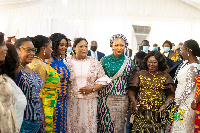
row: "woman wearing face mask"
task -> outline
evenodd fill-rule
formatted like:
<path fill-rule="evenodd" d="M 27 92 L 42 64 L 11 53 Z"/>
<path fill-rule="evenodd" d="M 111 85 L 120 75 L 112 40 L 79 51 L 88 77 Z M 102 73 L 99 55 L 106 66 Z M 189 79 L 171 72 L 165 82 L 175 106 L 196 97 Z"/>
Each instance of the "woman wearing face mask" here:
<path fill-rule="evenodd" d="M 171 50 L 172 48 L 172 43 L 170 41 L 166 40 L 163 44 L 164 53 L 163 54 L 170 59 L 174 61 L 176 61 L 176 57 L 175 53 Z"/>
<path fill-rule="evenodd" d="M 58 96 L 57 92 L 57 88 L 60 84 L 60 78 L 56 70 L 50 66 L 51 65 L 45 63 L 45 59 L 49 59 L 51 57 L 52 49 L 52 43 L 50 39 L 46 37 L 41 35 L 36 35 L 32 40 L 34 46 L 37 50 L 36 54 L 33 59 L 33 61 L 29 64 L 28 65 L 29 67 L 40 75 L 43 81 L 44 85 L 42 90 L 40 94 L 40 98 L 42 98 L 43 108 L 44 108 L 45 122 L 45 127 L 46 133 L 52 133 L 53 131 L 53 120 L 54 112 L 56 105 Z"/>
<path fill-rule="evenodd" d="M 27 104 L 26 108 L 24 112 L 24 117 L 23 122 L 21 127 L 20 132 L 24 133 L 25 132 L 34 133 L 41 132 L 45 132 L 44 125 L 44 118 L 43 111 L 39 94 L 43 86 L 43 82 L 41 77 L 35 72 L 26 65 L 30 63 L 31 63 L 34 57 L 36 50 L 34 47 L 34 46 L 30 39 L 26 38 L 19 38 L 15 43 L 15 45 L 17 49 L 21 60 L 20 67 L 20 71 L 17 75 L 17 80 L 16 84 L 20 87 L 27 99 Z"/>
<path fill-rule="evenodd" d="M 60 76 L 60 85 L 57 89 L 58 96 L 57 103 L 55 110 L 55 119 L 54 132 L 58 133 L 63 132 L 67 132 L 67 102 L 68 88 L 68 84 L 70 76 L 70 73 L 66 65 L 64 64 L 63 59 L 61 56 L 64 55 L 67 49 L 67 45 L 68 45 L 66 36 L 63 34 L 59 33 L 55 33 L 50 36 L 50 40 L 52 41 L 52 47 L 53 51 L 51 55 L 51 57 L 47 62 L 50 66 L 54 68 Z"/>
<path fill-rule="evenodd" d="M 15 80 L 16 82 L 16 73 L 18 72 L 19 64 L 19 59 L 18 54 L 14 45 L 10 44 L 5 44 L 4 41 L 4 35 L 1 31 L 0 34 L 0 132 L 3 133 L 14 133 L 19 132 L 19 130 L 21 126 L 23 120 L 24 110 L 26 106 L 26 98 L 20 88 L 16 85 Z"/>
<path fill-rule="evenodd" d="M 67 111 L 68 115 L 67 123 L 68 129 L 67 129 L 69 133 L 93 133 L 97 132 L 97 117 L 96 119 L 97 111 L 97 103 L 98 91 L 100 90 L 111 81 L 110 80 L 106 75 L 102 67 L 96 58 L 87 56 L 88 52 L 88 43 L 86 39 L 84 38 L 77 38 L 74 43 L 74 46 L 76 54 L 75 56 L 67 57 L 65 63 L 67 66 L 71 74 L 69 81 L 68 107 Z"/>
<path fill-rule="evenodd" d="M 124 50 L 127 45 L 128 45 L 127 40 L 125 36 L 121 34 L 116 34 L 111 37 L 110 42 L 110 46 L 113 50 L 113 52 L 111 55 L 103 57 L 100 61 L 102 66 L 104 69 L 105 73 L 108 77 L 112 79 L 112 82 L 102 89 L 99 93 L 98 113 L 99 121 L 98 128 L 98 132 L 111 132 L 120 133 L 124 132 L 125 117 L 128 109 L 129 104 L 127 88 L 128 88 L 128 83 L 133 71 L 135 67 L 134 63 L 132 59 L 124 55 Z"/>
<path fill-rule="evenodd" d="M 181 48 L 181 54 L 183 58 L 183 60 L 188 60 L 189 64 L 184 66 L 179 72 L 177 76 L 178 83 L 177 86 L 175 94 L 175 103 L 176 101 L 175 109 L 179 115 L 183 113 L 182 120 L 177 118 L 176 122 L 173 122 L 172 129 L 172 133 L 175 132 L 187 133 L 194 132 L 195 116 L 195 112 L 191 107 L 191 103 L 196 103 L 200 102 L 195 98 L 196 91 L 197 89 L 196 82 L 196 78 L 199 74 L 200 66 L 197 56 L 200 57 L 200 51 L 199 44 L 194 40 L 186 40 Z"/>
<path fill-rule="evenodd" d="M 130 81 L 128 94 L 131 101 L 131 111 L 134 115 L 133 128 L 132 132 L 134 133 L 139 131 L 143 133 L 144 132 L 153 133 L 155 132 L 164 133 L 167 125 L 168 119 L 168 111 L 164 109 L 172 102 L 174 97 L 174 93 L 172 91 L 174 90 L 173 83 L 174 85 L 173 80 L 168 73 L 164 72 L 167 68 L 166 61 L 165 57 L 159 52 L 155 51 L 151 51 L 145 57 L 143 61 L 143 66 L 145 69 L 135 74 L 132 80 Z"/>

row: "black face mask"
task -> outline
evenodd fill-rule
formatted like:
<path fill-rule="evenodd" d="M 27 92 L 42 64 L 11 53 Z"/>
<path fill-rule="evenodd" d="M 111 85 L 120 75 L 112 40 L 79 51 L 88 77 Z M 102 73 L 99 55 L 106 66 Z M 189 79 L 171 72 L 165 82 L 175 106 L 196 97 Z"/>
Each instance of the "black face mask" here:
<path fill-rule="evenodd" d="M 97 47 L 98 46 L 91 46 L 91 49 L 94 53 L 96 51 Z"/>

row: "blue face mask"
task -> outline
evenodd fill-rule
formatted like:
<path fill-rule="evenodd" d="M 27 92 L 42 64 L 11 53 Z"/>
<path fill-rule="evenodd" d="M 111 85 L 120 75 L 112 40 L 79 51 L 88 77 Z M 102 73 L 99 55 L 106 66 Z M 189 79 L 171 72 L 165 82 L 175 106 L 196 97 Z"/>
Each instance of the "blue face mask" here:
<path fill-rule="evenodd" d="M 159 49 L 157 47 L 153 47 L 153 51 L 157 51 Z"/>
<path fill-rule="evenodd" d="M 170 50 L 170 47 L 164 47 L 164 51 L 167 52 L 171 51 Z"/>
<path fill-rule="evenodd" d="M 149 46 L 143 46 L 143 52 L 148 52 Z"/>
<path fill-rule="evenodd" d="M 72 47 L 68 47 L 67 50 L 67 52 L 71 52 L 72 51 Z"/>

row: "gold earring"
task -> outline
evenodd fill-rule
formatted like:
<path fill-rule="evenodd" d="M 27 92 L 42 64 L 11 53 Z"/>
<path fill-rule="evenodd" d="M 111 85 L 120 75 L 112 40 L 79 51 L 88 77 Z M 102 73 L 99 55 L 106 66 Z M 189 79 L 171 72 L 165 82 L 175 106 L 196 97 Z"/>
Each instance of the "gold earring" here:
<path fill-rule="evenodd" d="M 45 55 L 45 49 L 44 51 L 44 57 Z"/>

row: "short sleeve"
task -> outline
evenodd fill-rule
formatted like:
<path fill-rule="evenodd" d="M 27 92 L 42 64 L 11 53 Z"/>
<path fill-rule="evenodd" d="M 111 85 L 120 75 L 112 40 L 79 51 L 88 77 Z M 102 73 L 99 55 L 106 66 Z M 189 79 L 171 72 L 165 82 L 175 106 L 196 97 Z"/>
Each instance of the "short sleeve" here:
<path fill-rule="evenodd" d="M 139 79 L 140 72 L 137 72 L 130 81 L 129 84 L 130 88 L 132 86 L 139 87 L 140 77 Z"/>
<path fill-rule="evenodd" d="M 165 89 L 171 89 L 172 92 L 176 91 L 173 89 L 175 89 L 174 86 L 175 85 L 173 80 L 171 76 L 167 73 L 165 74 L 167 74 L 166 79 L 166 81 L 164 85 L 165 85 Z"/>

